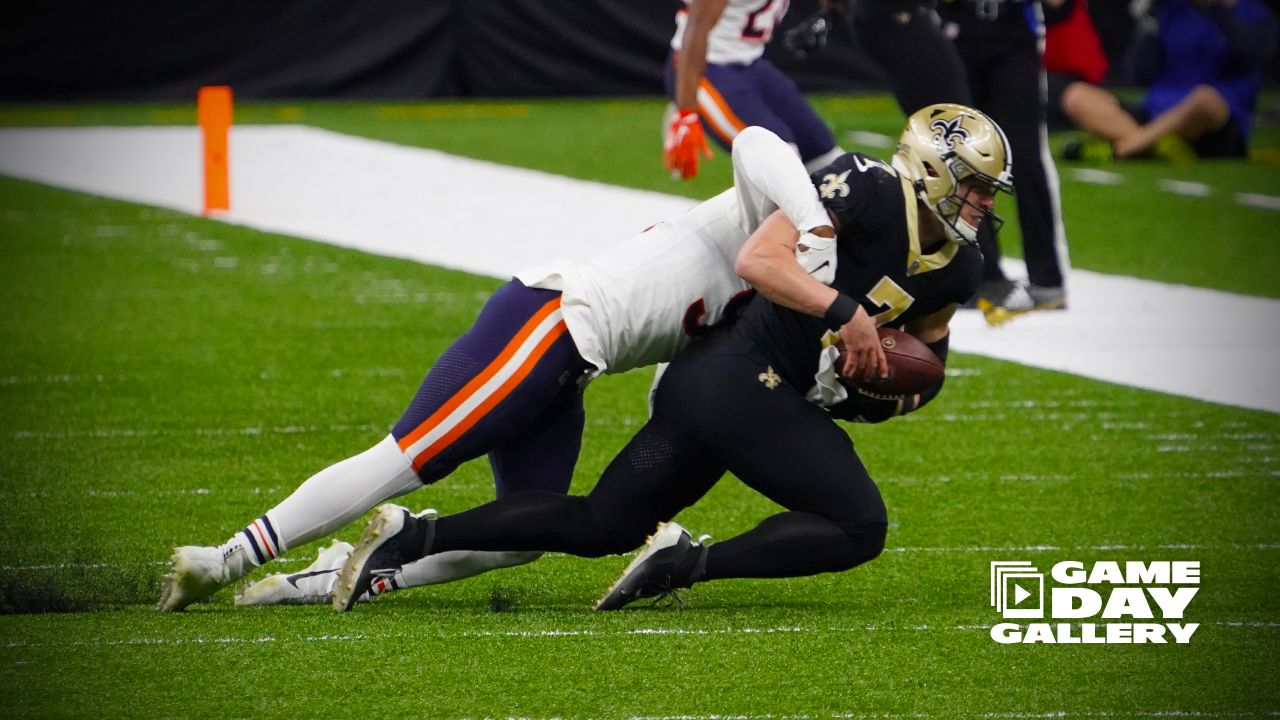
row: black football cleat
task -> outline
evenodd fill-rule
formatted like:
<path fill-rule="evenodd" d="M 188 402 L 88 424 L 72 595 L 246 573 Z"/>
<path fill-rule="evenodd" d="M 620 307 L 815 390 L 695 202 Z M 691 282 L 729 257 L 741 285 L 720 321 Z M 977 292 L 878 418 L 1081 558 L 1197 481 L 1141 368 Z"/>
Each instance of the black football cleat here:
<path fill-rule="evenodd" d="M 654 534 L 648 538 L 646 545 L 595 605 L 593 609 L 604 611 L 617 610 L 638 599 L 674 595 L 675 590 L 689 587 L 702 576 L 705 565 L 707 548 L 703 543 L 707 535 L 694 542 L 689 532 L 676 523 L 661 523 Z"/>
<path fill-rule="evenodd" d="M 336 612 L 346 612 L 363 596 L 368 593 L 372 584 L 380 579 L 390 579 L 405 563 L 415 561 L 429 552 L 434 536 L 434 522 L 437 516 L 435 510 L 429 509 L 415 515 L 405 508 L 394 504 L 381 505 L 342 567 L 333 590 L 332 607 Z"/>

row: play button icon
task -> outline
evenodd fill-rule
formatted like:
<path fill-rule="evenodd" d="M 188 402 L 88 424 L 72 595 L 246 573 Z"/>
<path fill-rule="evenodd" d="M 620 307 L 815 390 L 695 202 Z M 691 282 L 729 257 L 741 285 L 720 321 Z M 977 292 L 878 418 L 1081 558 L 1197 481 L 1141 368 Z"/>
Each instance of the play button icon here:
<path fill-rule="evenodd" d="M 990 603 L 1006 618 L 1044 618 L 1043 597 L 1044 576 L 1029 561 L 992 561 L 990 565 Z"/>

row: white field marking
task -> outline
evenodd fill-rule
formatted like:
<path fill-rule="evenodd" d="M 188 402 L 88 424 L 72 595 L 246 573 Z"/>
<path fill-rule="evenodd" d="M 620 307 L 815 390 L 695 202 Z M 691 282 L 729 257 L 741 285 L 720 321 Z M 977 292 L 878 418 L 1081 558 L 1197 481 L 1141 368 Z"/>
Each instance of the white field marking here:
<path fill-rule="evenodd" d="M 36 571 L 66 569 L 74 569 L 78 570 L 89 569 L 97 569 L 111 567 L 123 567 L 123 565 L 112 563 L 56 563 L 54 564 L 32 565 L 22 566 L 8 565 L 0 566 L 0 570 L 5 571 Z"/>
<path fill-rule="evenodd" d="M 214 645 L 237 644 L 265 644 L 279 642 L 345 642 L 372 639 L 363 633 L 351 635 L 329 635 L 309 636 L 298 638 L 267 636 L 244 638 L 231 637 L 161 638 L 131 638 L 112 640 L 101 639 L 91 640 L 70 640 L 62 642 L 43 642 L 11 641 L 4 646 L 8 649 L 55 647 L 79 647 L 148 646 Z"/>
<path fill-rule="evenodd" d="M 890 136 L 879 133 L 857 130 L 847 132 L 846 136 L 851 142 L 865 146 L 883 149 L 887 149 L 895 147 L 896 141 Z"/>
<path fill-rule="evenodd" d="M 322 432 L 334 433 L 361 432 L 387 432 L 388 428 L 384 425 L 368 424 L 332 424 L 327 426 L 314 425 L 304 426 L 254 426 L 235 428 L 149 429 L 117 428 L 103 428 L 92 430 L 43 431 L 16 431 L 9 434 L 12 439 L 58 440 L 72 438 L 126 438 L 186 435 L 194 434 L 200 436 L 258 436 L 272 434 L 289 435 Z"/>
<path fill-rule="evenodd" d="M 38 565 L 8 565 L 0 566 L 0 570 L 18 572 L 69 569 L 78 570 L 108 568 L 127 568 L 136 567 L 136 565 L 117 563 L 53 563 Z M 313 560 L 300 554 L 295 556 L 285 557 L 278 557 L 270 563 L 283 563 L 312 562 Z M 170 565 L 170 560 L 152 560 L 141 564 L 157 566 L 166 566 Z"/>
<path fill-rule="evenodd" d="M 126 376 L 116 376 L 110 377 L 99 374 L 95 375 L 73 375 L 66 374 L 62 375 L 26 376 L 12 376 L 0 377 L 0 386 L 9 385 L 44 384 L 66 384 L 102 382 L 124 380 Z"/>
<path fill-rule="evenodd" d="M 1118 407 L 1117 404 L 1088 399 L 1062 401 L 1051 399 L 1044 400 L 1026 399 L 1019 399 L 1015 400 L 985 400 L 969 401 L 961 403 L 952 403 L 953 407 L 972 409 L 997 408 L 1013 408 L 1020 409 L 1043 408 L 1084 408 L 1107 407 Z"/>
<path fill-rule="evenodd" d="M 856 634 L 879 632 L 985 632 L 991 630 L 992 624 L 932 625 L 886 625 L 869 624 L 858 626 L 693 629 L 687 628 L 641 628 L 628 630 L 560 629 L 497 631 L 467 631 L 443 637 L 475 638 L 518 638 L 539 639 L 695 636 L 766 636 L 780 634 L 829 634 L 833 633 Z M 385 632 L 372 635 L 352 634 L 293 637 L 262 636 L 252 637 L 216 637 L 170 638 L 145 637 L 113 639 L 44 640 L 40 641 L 14 640 L 2 645 L 6 649 L 57 647 L 169 646 L 192 645 L 268 644 L 282 642 L 352 642 L 369 640 L 381 643 L 389 638 Z M 1199 625 L 1239 629 L 1280 629 L 1280 622 L 1246 621 L 1208 621 Z"/>
<path fill-rule="evenodd" d="M 1113 186 L 1124 184 L 1125 180 L 1124 176 L 1117 173 L 1095 169 L 1087 168 L 1080 168 L 1076 169 L 1072 169 L 1071 173 L 1074 180 L 1086 183 Z"/>
<path fill-rule="evenodd" d="M 692 199 L 615 187 L 298 126 L 236 126 L 230 135 L 232 210 L 217 220 L 502 278 L 556 256 L 583 261 L 663 218 L 685 211 Z M 953 349 L 1199 399 L 1280 413 L 1280 389 L 1273 381 L 1272 359 L 1280 346 L 1280 301 L 1075 270 L 1068 275 L 1069 312 L 1032 314 L 998 328 L 988 327 L 977 312 L 958 313 L 952 324 Z M 0 130 L 0 173 L 99 195 L 200 214 L 200 136 L 196 127 L 142 127 L 138 128 L 10 128 Z M 476 232 L 476 218 L 519 223 L 519 232 Z M 494 197 L 500 197 L 501 217 L 494 217 Z"/>
<path fill-rule="evenodd" d="M 1243 478 L 1253 480 L 1280 476 L 1280 467 L 1266 470 L 1232 468 L 1206 471 L 1132 472 L 1115 474 L 1115 478 L 1121 480 L 1196 480 L 1211 479 L 1215 480 Z M 945 483 L 958 479 L 969 481 L 992 480 L 992 475 L 983 473 L 968 472 L 960 473 L 920 476 L 914 475 L 889 475 L 878 478 L 880 482 L 895 484 L 915 484 L 936 482 Z M 1058 474 L 1021 473 L 1000 475 L 993 479 L 1003 482 L 1036 482 L 1040 481 L 1059 482 L 1074 480 L 1077 476 Z"/>
<path fill-rule="evenodd" d="M 0 490 L 0 499 L 17 498 L 48 498 L 87 497 L 101 499 L 175 497 L 214 495 L 227 496 L 247 495 L 258 496 L 268 496 L 293 490 L 296 486 L 274 486 L 270 487 L 255 487 L 160 489 L 129 490 L 93 489 L 78 491 L 68 491 L 61 488 L 55 491 L 37 490 Z M 487 481 L 481 480 L 473 483 L 440 481 L 431 486 L 443 491 L 472 490 L 487 486 Z"/>
<path fill-rule="evenodd" d="M 1267 195 L 1258 193 L 1244 192 L 1239 192 L 1234 196 L 1239 204 L 1251 207 L 1270 210 L 1280 210 L 1280 196 Z"/>
<path fill-rule="evenodd" d="M 1209 185 L 1204 183 L 1169 179 L 1160 179 L 1157 184 L 1160 189 L 1166 192 L 1182 196 L 1191 197 L 1207 197 L 1212 194 L 1212 190 Z"/>
<path fill-rule="evenodd" d="M 1116 478 L 1124 480 L 1161 480 L 1184 479 L 1228 479 L 1241 478 L 1280 477 L 1280 469 L 1274 469 L 1265 471 L 1230 469 L 1228 470 L 1216 470 L 1200 472 L 1175 471 L 1171 472 L 1132 472 L 1115 474 Z"/>

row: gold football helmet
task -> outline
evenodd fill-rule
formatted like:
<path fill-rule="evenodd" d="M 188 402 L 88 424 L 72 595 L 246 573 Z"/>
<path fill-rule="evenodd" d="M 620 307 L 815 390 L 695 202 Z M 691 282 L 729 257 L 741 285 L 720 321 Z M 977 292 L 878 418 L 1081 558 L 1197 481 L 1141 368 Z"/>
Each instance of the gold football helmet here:
<path fill-rule="evenodd" d="M 892 162 L 895 169 L 914 183 L 917 195 L 941 219 L 953 238 L 975 243 L 977 228 L 968 224 L 960 216 L 961 207 L 972 202 L 958 193 L 960 181 L 975 176 L 996 192 L 1012 193 L 1011 153 L 1007 139 L 997 124 L 986 115 L 974 109 L 956 104 L 934 104 L 913 113 L 908 119 Z M 982 210 L 987 222 L 997 229 L 1003 221 L 993 211 Z"/>

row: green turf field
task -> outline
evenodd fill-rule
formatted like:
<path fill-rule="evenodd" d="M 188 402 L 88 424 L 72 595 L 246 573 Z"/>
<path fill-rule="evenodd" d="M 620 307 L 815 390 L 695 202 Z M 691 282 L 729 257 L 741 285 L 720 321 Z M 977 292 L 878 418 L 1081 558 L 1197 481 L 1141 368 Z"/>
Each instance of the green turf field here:
<path fill-rule="evenodd" d="M 449 718 L 808 718 L 1269 717 L 1280 713 L 1280 521 L 1276 520 L 1280 418 L 959 354 L 941 400 L 915 416 L 849 430 L 890 508 L 889 548 L 880 559 L 848 573 L 787 581 L 729 581 L 699 586 L 686 596 L 688 607 L 593 614 L 587 608 L 627 561 L 551 556 L 526 567 L 392 596 L 341 617 L 323 608 L 235 608 L 228 591 L 180 616 L 152 611 L 170 545 L 219 543 L 318 469 L 375 443 L 396 419 L 435 355 L 468 326 L 495 281 L 0 178 L 0 583 L 0 704 L 6 717 L 346 717 L 368 715 Z M 1139 164 L 1107 168 L 1125 179 L 1118 187 L 1081 183 L 1062 165 L 1064 206 L 1076 266 L 1280 298 L 1279 212 L 1237 205 L 1234 192 L 1280 195 L 1280 129 L 1264 127 L 1257 160 L 1178 167 Z M 729 181 L 728 160 L 720 154 L 696 183 L 675 187 L 657 166 L 657 100 L 240 106 L 240 122 L 297 122 L 627 185 L 707 196 Z M 1199 560 L 1204 580 L 1186 618 L 1201 625 L 1189 645 L 997 645 L 986 629 L 1000 618 L 987 604 L 989 561 L 1026 559 L 1043 567 L 1065 560 Z M 575 488 L 583 492 L 644 418 L 647 372 L 600 379 L 588 394 L 588 431 Z M 692 530 L 729 538 L 773 511 L 771 505 L 729 478 L 679 519 Z M 3 108 L 0 125 L 190 122 L 190 107 Z M 452 513 L 492 496 L 487 465 L 476 462 L 407 501 Z M 893 133 L 901 118 L 885 97 L 832 97 L 818 103 L 839 128 Z M 1183 198 L 1156 189 L 1163 178 L 1206 182 L 1209 197 Z M 280 568 L 301 568 L 315 552 L 301 547 Z"/>

